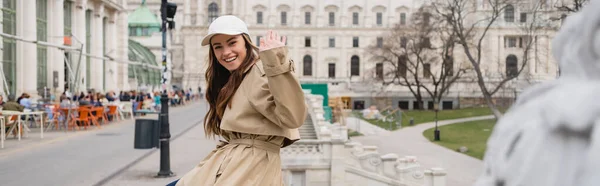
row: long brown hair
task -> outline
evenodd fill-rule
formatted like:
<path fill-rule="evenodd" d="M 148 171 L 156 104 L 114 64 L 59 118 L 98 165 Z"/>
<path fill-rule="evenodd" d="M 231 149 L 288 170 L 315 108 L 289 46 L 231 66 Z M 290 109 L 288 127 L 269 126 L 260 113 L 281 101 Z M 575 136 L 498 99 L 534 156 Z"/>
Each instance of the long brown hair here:
<path fill-rule="evenodd" d="M 210 108 L 204 119 L 204 123 L 205 135 L 208 137 L 213 137 L 216 135 L 221 135 L 220 124 L 222 118 L 227 105 L 230 109 L 232 104 L 231 98 L 237 90 L 245 76 L 244 70 L 253 65 L 255 61 L 259 59 L 258 52 L 258 47 L 253 44 L 247 34 L 241 34 L 245 42 L 246 56 L 241 65 L 234 71 L 230 72 L 219 63 L 215 55 L 211 44 L 209 48 L 209 65 L 206 72 L 207 88 L 205 97 L 209 103 Z"/>

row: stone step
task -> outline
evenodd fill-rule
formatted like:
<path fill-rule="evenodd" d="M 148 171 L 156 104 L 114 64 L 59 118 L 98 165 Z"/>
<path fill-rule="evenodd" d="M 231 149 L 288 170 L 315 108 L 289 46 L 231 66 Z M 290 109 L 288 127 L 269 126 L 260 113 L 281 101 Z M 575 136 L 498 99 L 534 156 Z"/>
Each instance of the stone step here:
<path fill-rule="evenodd" d="M 317 137 L 315 136 L 302 136 L 301 134 L 301 139 L 317 139 Z"/>

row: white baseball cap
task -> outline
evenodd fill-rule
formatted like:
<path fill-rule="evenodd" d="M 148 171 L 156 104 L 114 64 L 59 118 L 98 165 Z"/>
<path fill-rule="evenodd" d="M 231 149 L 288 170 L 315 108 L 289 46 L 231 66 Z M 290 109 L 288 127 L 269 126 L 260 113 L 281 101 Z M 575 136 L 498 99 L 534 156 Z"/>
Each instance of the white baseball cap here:
<path fill-rule="evenodd" d="M 210 40 L 213 36 L 217 34 L 236 35 L 244 33 L 249 35 L 247 26 L 245 22 L 235 16 L 229 15 L 224 15 L 226 16 L 221 16 L 214 20 L 210 25 L 208 29 L 208 33 L 202 41 L 201 46 L 205 46 L 210 44 Z"/>

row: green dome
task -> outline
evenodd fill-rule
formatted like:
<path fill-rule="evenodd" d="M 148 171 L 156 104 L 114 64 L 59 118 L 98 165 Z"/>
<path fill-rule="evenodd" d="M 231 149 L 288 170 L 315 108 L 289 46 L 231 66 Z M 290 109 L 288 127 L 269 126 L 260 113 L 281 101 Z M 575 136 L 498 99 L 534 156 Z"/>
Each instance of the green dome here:
<path fill-rule="evenodd" d="M 151 12 L 145 4 L 146 3 L 141 3 L 143 4 L 132 13 L 128 15 L 128 22 L 129 26 L 153 27 L 157 27 L 160 28 L 161 26 L 161 22 L 157 17 L 156 15 Z"/>

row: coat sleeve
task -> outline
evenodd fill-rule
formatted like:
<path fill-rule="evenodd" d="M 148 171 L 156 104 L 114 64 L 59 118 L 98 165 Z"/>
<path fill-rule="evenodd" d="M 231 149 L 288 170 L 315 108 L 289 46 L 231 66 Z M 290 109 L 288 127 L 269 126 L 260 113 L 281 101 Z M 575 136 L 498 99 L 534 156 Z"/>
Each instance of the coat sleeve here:
<path fill-rule="evenodd" d="M 300 85 L 293 73 L 293 63 L 288 59 L 286 47 L 281 47 L 259 52 L 260 57 L 266 77 L 266 81 L 259 81 L 261 85 L 252 85 L 252 89 L 260 89 L 254 90 L 255 94 L 250 98 L 250 102 L 255 109 L 270 121 L 283 128 L 291 128 L 289 129 L 299 128 L 304 122 L 307 112 L 307 108 L 305 103 L 304 94 Z"/>

